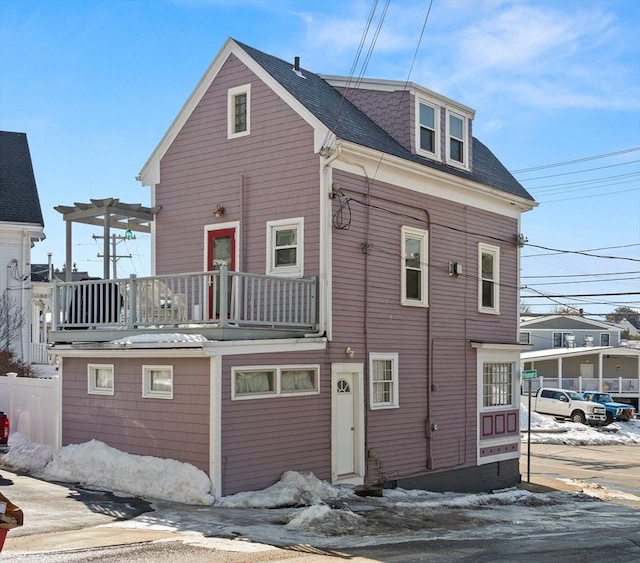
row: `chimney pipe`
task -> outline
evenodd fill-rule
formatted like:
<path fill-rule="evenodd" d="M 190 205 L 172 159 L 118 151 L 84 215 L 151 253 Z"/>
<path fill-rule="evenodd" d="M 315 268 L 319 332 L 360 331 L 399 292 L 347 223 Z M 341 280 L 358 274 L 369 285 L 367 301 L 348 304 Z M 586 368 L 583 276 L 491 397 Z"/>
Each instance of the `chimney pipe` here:
<path fill-rule="evenodd" d="M 299 56 L 295 56 L 294 61 L 294 69 L 295 71 L 299 71 L 300 69 L 300 58 Z"/>

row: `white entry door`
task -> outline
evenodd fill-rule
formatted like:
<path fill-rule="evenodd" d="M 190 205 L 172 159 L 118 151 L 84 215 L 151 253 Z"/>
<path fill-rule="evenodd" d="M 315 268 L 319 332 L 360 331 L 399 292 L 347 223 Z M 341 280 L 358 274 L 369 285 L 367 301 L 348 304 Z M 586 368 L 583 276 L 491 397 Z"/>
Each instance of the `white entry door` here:
<path fill-rule="evenodd" d="M 362 376 L 363 378 L 363 364 L 332 364 L 332 478 L 334 483 L 362 484 L 364 477 L 364 402 Z"/>

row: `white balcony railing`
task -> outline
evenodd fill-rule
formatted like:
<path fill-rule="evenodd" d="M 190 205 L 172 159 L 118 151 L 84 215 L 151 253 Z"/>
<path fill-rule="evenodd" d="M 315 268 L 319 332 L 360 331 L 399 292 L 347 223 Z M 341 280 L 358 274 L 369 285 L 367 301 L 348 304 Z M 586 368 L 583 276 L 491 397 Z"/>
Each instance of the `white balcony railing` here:
<path fill-rule="evenodd" d="M 317 324 L 317 279 L 293 279 L 236 272 L 230 272 L 223 266 L 217 271 L 147 277 L 132 276 L 127 279 L 56 283 L 54 288 L 52 330 L 123 327 L 131 329 L 172 325 L 211 324 L 222 327 L 232 326 L 307 329 L 315 329 Z"/>

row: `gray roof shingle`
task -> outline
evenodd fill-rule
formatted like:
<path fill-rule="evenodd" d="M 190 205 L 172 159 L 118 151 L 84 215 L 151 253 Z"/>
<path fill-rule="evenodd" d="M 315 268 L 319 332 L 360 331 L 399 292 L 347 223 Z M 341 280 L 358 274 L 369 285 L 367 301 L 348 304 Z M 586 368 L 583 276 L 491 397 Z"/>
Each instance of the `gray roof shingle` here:
<path fill-rule="evenodd" d="M 301 68 L 304 80 L 292 71 L 292 63 L 267 54 L 240 42 L 236 41 L 262 68 L 276 80 L 339 138 L 410 161 L 474 181 L 509 194 L 533 201 L 533 198 L 484 144 L 474 138 L 472 148 L 473 160 L 470 172 L 419 156 L 409 151 L 354 105 L 342 97 L 341 93 L 318 75 Z"/>
<path fill-rule="evenodd" d="M 26 133 L 0 131 L 0 221 L 7 222 L 38 224 L 44 228 L 44 223 L 27 138 Z"/>

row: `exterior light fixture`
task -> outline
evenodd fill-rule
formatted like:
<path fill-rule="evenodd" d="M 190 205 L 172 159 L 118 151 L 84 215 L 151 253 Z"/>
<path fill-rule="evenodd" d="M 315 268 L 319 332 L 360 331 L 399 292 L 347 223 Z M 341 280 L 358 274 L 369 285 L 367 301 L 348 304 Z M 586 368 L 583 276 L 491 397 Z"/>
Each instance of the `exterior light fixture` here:
<path fill-rule="evenodd" d="M 355 355 L 355 350 L 351 347 L 347 347 L 345 351 L 345 352 L 349 359 L 354 359 Z"/>
<path fill-rule="evenodd" d="M 224 207 L 219 204 L 217 204 L 215 210 L 213 211 L 213 215 L 218 218 L 222 216 L 223 215 L 225 211 Z"/>

